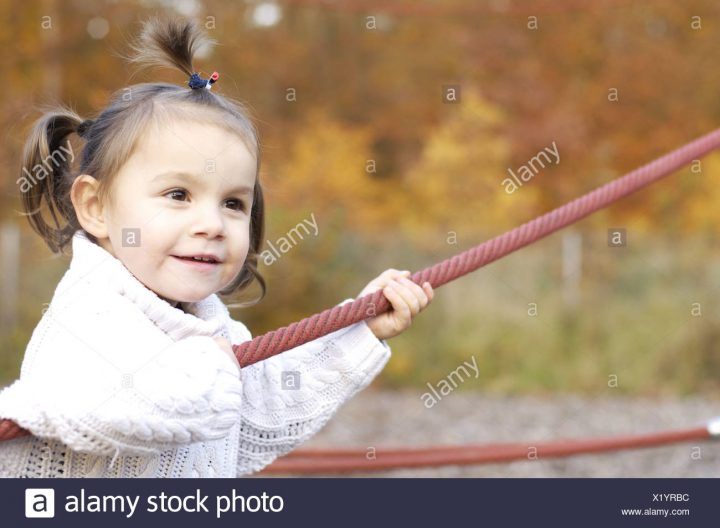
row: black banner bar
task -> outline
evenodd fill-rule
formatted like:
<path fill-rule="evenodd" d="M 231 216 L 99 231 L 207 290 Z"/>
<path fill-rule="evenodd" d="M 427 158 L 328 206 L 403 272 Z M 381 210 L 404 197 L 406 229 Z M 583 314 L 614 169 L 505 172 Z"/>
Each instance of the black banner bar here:
<path fill-rule="evenodd" d="M 75 527 L 156 526 L 160 522 L 169 527 L 196 526 L 287 526 L 297 523 L 313 526 L 347 526 L 370 527 L 379 523 L 400 526 L 503 526 L 547 524 L 551 526 L 715 526 L 720 485 L 718 479 L 430 479 L 252 478 L 248 479 L 170 480 L 148 479 L 0 479 L 0 491 L 3 506 L 0 526 L 71 526 Z"/>

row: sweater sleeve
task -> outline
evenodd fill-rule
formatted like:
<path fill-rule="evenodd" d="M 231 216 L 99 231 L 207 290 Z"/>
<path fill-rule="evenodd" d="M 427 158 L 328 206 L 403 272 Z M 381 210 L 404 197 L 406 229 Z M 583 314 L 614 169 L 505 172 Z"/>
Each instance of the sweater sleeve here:
<path fill-rule="evenodd" d="M 391 350 L 385 340 L 378 340 L 366 323 L 362 321 L 242 369 L 243 395 L 237 476 L 256 472 L 307 440 L 323 427 L 338 409 L 358 392 L 368 386 L 390 359 Z M 233 337 L 238 343 L 251 340 L 251 334 L 243 324 L 237 321 L 230 321 Z"/>
<path fill-rule="evenodd" d="M 32 337 L 29 346 L 33 353 L 26 356 L 19 379 L 0 393 L 0 416 L 14 421 L 37 437 L 58 439 L 74 450 L 99 455 L 151 455 L 178 445 L 225 437 L 237 422 L 241 408 L 242 388 L 237 367 L 209 336 L 193 336 L 175 341 L 157 328 L 126 299 L 121 297 L 105 304 L 108 309 L 74 308 L 57 313 L 47 312 Z"/>

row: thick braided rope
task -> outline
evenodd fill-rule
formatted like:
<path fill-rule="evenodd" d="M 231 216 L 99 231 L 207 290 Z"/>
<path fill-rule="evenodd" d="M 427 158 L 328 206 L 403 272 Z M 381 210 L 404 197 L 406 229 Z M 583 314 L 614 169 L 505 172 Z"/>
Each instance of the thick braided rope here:
<path fill-rule="evenodd" d="M 596 211 L 657 180 L 720 146 L 720 128 L 687 144 L 589 193 L 503 234 L 441 262 L 413 274 L 410 279 L 419 284 L 427 281 L 435 288 L 477 269 L 579 220 Z M 247 366 L 388 310 L 391 306 L 380 290 L 343 305 L 334 307 L 290 325 L 259 336 L 250 341 L 232 347 L 242 366 Z"/>
<path fill-rule="evenodd" d="M 515 460 L 535 460 L 617 450 L 647 448 L 691 441 L 704 441 L 713 437 L 712 424 L 708 426 L 638 435 L 588 439 L 572 439 L 533 443 L 507 443 L 391 449 L 377 448 L 368 459 L 368 451 L 364 449 L 307 449 L 294 451 L 263 469 L 260 473 L 287 474 L 315 474 L 338 473 L 356 471 L 367 472 L 406 468 L 431 467 L 447 465 L 474 465 L 507 462 Z"/>
<path fill-rule="evenodd" d="M 720 146 L 720 129 L 717 129 L 603 186 L 512 230 L 432 266 L 415 273 L 409 278 L 419 284 L 428 281 L 435 288 L 481 267 L 556 231 L 669 174 L 686 164 L 705 155 Z M 287 326 L 267 333 L 239 345 L 232 346 L 241 366 L 247 366 L 371 317 L 388 311 L 390 305 L 380 290 L 347 303 L 324 311 Z M 8 420 L 1 420 L 0 425 L 0 441 L 31 434 Z"/>

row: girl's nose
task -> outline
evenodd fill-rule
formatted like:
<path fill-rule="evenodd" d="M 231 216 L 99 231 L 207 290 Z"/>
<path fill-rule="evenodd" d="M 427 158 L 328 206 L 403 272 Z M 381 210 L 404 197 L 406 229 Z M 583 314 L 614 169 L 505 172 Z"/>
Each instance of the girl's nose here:
<path fill-rule="evenodd" d="M 225 222 L 222 213 L 217 205 L 212 205 L 198 206 L 194 220 L 193 229 L 193 234 L 198 235 L 203 235 L 209 238 L 214 238 L 225 235 Z"/>

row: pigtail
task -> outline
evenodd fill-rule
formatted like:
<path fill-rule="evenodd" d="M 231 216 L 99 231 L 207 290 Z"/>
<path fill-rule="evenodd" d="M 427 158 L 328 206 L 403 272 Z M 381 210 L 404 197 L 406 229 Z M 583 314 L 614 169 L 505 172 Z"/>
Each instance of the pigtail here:
<path fill-rule="evenodd" d="M 20 186 L 24 213 L 33 228 L 45 241 L 53 253 L 59 253 L 72 238 L 79 225 L 70 197 L 70 191 L 73 181 L 71 164 L 75 156 L 69 140 L 70 134 L 75 133 L 84 119 L 65 107 L 55 111 L 48 112 L 36 121 L 24 146 L 21 176 L 17 182 Z M 52 219 L 52 223 L 46 222 L 41 213 L 41 207 L 44 199 Z"/>
<path fill-rule="evenodd" d="M 195 22 L 188 20 L 160 20 L 155 18 L 145 22 L 142 33 L 137 41 L 131 44 L 132 54 L 125 58 L 130 62 L 138 65 L 142 68 L 152 66 L 162 66 L 179 69 L 189 77 L 195 72 L 192 61 L 195 53 L 200 46 L 213 44 L 216 42 L 211 39 L 199 28 Z"/>

